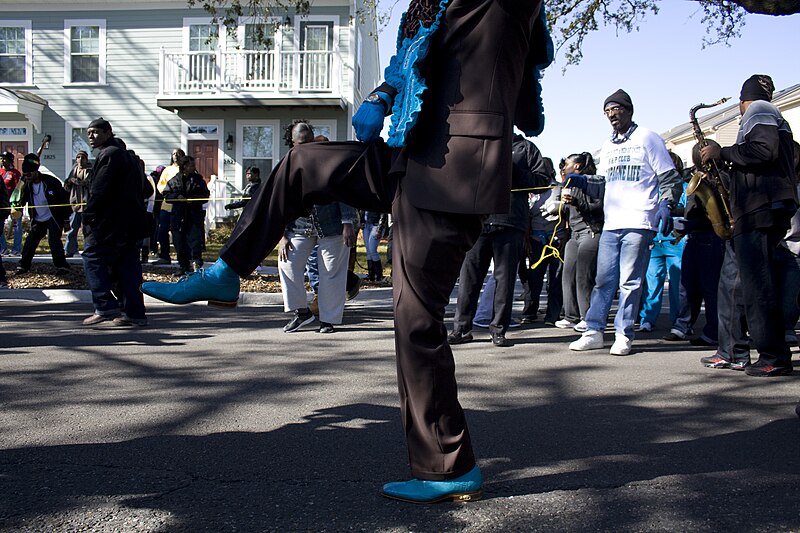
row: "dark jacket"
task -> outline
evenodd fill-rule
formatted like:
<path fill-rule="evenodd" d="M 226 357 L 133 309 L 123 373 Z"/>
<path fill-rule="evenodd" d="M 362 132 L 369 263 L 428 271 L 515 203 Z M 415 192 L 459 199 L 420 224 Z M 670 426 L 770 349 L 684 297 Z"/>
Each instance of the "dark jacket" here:
<path fill-rule="evenodd" d="M 733 232 L 738 233 L 756 227 L 764 227 L 755 220 L 742 220 L 746 217 L 767 215 L 766 225 L 771 225 L 769 211 L 777 211 L 776 215 L 787 225 L 798 204 L 794 175 L 792 133 L 788 124 L 774 105 L 765 101 L 753 101 L 742 117 L 736 144 L 722 149 L 721 159 L 732 164 L 730 195 L 732 213 L 735 223 Z"/>
<path fill-rule="evenodd" d="M 254 198 L 262 182 L 260 180 L 255 182 L 249 182 L 245 187 L 243 191 L 243 198 L 225 205 L 225 209 L 233 209 L 242 208 L 246 206 L 250 199 Z"/>
<path fill-rule="evenodd" d="M 69 196 L 59 179 L 50 175 L 41 173 L 39 174 L 41 182 L 44 186 L 44 192 L 49 206 L 56 206 L 49 208 L 54 219 L 61 227 L 70 217 L 71 213 L 71 209 L 69 205 Z M 29 205 L 28 209 L 31 220 L 34 220 L 36 216 L 36 208 L 31 206 L 34 204 L 33 199 L 32 183 L 27 179 L 23 177 L 26 182 L 20 205 L 20 206 Z"/>
<path fill-rule="evenodd" d="M 597 198 L 589 196 L 583 191 L 573 187 L 571 189 L 572 201 L 569 205 L 569 226 L 571 231 L 577 233 L 585 231 L 590 231 L 597 234 L 602 231 L 604 220 L 603 204 L 604 200 L 604 187 L 602 188 L 600 196 Z M 604 180 L 602 177 L 588 176 L 588 180 L 604 184 Z"/>
<path fill-rule="evenodd" d="M 145 237 L 148 232 L 145 203 L 142 192 L 142 181 L 141 168 L 118 142 L 112 136 L 99 150 L 90 175 L 90 186 L 87 202 L 83 212 L 84 235 L 88 243 L 113 245 L 120 246 L 133 244 Z"/>
<path fill-rule="evenodd" d="M 549 186 L 552 179 L 547 175 L 547 170 L 540 152 L 535 144 L 519 135 L 514 135 L 512 146 L 512 189 L 527 189 Z M 508 213 L 489 215 L 484 223 L 493 226 L 502 226 L 511 227 L 526 232 L 529 226 L 529 212 L 528 197 L 530 191 L 525 190 L 510 193 L 510 209 Z"/>
<path fill-rule="evenodd" d="M 552 45 L 540 14 L 541 0 L 451 0 L 444 13 L 439 30 L 433 35 L 428 55 L 419 67 L 427 85 L 418 119 L 391 170 L 404 174 L 403 189 L 411 204 L 418 208 L 443 212 L 477 214 L 506 213 L 510 207 L 512 135 L 514 125 L 531 134 L 537 134 L 542 128 L 536 66 L 549 63 Z M 385 83 L 376 89 L 395 97 L 400 89 Z"/>
<path fill-rule="evenodd" d="M 168 182 L 163 192 L 166 202 L 172 204 L 171 227 L 176 230 L 192 224 L 204 224 L 203 202 L 210 197 L 210 192 L 202 176 L 196 172 L 185 176 L 179 173 Z"/>

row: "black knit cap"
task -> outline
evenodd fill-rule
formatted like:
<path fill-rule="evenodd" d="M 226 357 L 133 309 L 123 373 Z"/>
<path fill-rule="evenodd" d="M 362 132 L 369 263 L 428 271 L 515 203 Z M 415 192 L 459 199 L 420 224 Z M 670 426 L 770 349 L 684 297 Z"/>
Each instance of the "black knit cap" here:
<path fill-rule="evenodd" d="M 605 99 L 603 106 L 604 110 L 609 103 L 615 103 L 624 107 L 632 111 L 634 109 L 631 98 L 628 93 L 621 89 L 619 89 L 611 95 Z"/>
<path fill-rule="evenodd" d="M 106 131 L 111 131 L 112 129 L 111 124 L 102 117 L 100 117 L 90 122 L 90 123 L 87 129 L 92 128 L 100 129 Z"/>
<path fill-rule="evenodd" d="M 751 101 L 762 100 L 771 101 L 775 88 L 774 84 L 770 76 L 766 75 L 753 75 L 745 81 L 742 87 L 740 97 L 740 101 Z"/>

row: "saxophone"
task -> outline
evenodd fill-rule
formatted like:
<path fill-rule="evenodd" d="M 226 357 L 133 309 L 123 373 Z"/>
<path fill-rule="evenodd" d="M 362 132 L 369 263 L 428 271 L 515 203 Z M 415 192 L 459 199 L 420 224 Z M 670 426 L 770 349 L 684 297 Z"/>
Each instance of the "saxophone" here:
<path fill-rule="evenodd" d="M 731 240 L 733 233 L 733 220 L 731 216 L 729 192 L 722 178 L 719 166 L 717 161 L 713 160 L 703 164 L 695 162 L 697 169 L 692 175 L 686 190 L 687 195 L 694 194 L 705 210 L 712 225 L 714 233 L 723 240 Z M 696 118 L 696 113 L 701 109 L 714 107 L 722 104 L 729 100 L 729 96 L 710 104 L 698 104 L 690 109 L 690 118 L 695 138 L 700 148 L 709 145 Z"/>

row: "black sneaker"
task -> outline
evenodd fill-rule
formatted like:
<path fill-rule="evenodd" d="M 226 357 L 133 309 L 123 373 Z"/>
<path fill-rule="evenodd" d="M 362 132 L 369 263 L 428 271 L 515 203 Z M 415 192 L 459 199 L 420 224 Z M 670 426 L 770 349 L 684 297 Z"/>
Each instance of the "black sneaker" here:
<path fill-rule="evenodd" d="M 749 358 L 745 360 L 739 360 L 731 362 L 730 367 L 732 370 L 743 371 L 750 366 L 751 362 L 750 364 Z"/>
<path fill-rule="evenodd" d="M 701 363 L 705 366 L 711 368 L 724 369 L 728 369 L 732 367 L 732 363 L 716 354 L 711 356 L 701 358 Z"/>
<path fill-rule="evenodd" d="M 523 315 L 519 318 L 519 322 L 522 324 L 528 324 L 533 323 L 537 321 L 537 319 L 536 315 Z"/>
<path fill-rule="evenodd" d="M 491 338 L 492 344 L 499 347 L 507 347 L 512 345 L 506 338 L 504 334 L 499 332 L 497 333 L 492 333 Z"/>
<path fill-rule="evenodd" d="M 21 266 L 17 266 L 14 273 L 19 275 L 21 274 L 25 274 L 29 272 L 29 269 Z"/>
<path fill-rule="evenodd" d="M 744 370 L 747 375 L 757 377 L 771 377 L 787 375 L 791 374 L 793 370 L 791 363 L 787 365 L 779 365 L 777 366 L 770 363 L 764 363 L 758 360 L 757 362 L 749 366 Z"/>
<path fill-rule="evenodd" d="M 320 322 L 320 326 L 318 332 L 326 334 L 330 333 L 334 333 L 334 328 L 332 324 L 324 322 Z"/>
<path fill-rule="evenodd" d="M 61 276 L 70 274 L 72 270 L 68 267 L 58 267 L 56 270 L 56 274 Z"/>
<path fill-rule="evenodd" d="M 453 345 L 461 344 L 469 342 L 473 340 L 472 332 L 464 332 L 457 330 L 449 334 L 447 338 L 448 344 Z"/>
<path fill-rule="evenodd" d="M 289 333 L 294 332 L 302 327 L 311 323 L 316 319 L 307 307 L 301 311 L 299 309 L 294 311 L 295 315 L 291 321 L 284 326 L 283 331 Z"/>

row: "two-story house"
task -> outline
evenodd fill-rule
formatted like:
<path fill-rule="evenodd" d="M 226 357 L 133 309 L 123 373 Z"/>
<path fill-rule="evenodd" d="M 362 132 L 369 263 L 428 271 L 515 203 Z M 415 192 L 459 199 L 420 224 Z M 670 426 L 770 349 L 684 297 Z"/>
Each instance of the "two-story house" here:
<path fill-rule="evenodd" d="M 146 162 L 148 171 L 169 161 L 171 150 L 178 146 L 197 159 L 198 170 L 207 178 L 213 174 L 242 188 L 246 166 L 258 166 L 265 176 L 288 149 L 283 143 L 283 128 L 295 118 L 309 119 L 319 133 L 337 141 L 353 138 L 350 121 L 354 108 L 379 81 L 380 73 L 374 18 L 357 17 L 362 0 L 315 0 L 308 15 L 287 14 L 258 23 L 243 17 L 232 35 L 220 24 L 215 24 L 202 8 L 189 8 L 184 0 L 135 0 L 128 2 L 84 0 L 27 0 L 3 4 L 0 14 L 0 151 L 10 150 L 21 155 L 38 149 L 49 135 L 41 160 L 46 170 L 63 179 L 70 170 L 77 150 L 88 150 L 85 128 L 92 119 L 102 116 L 112 124 L 115 133 Z"/>

